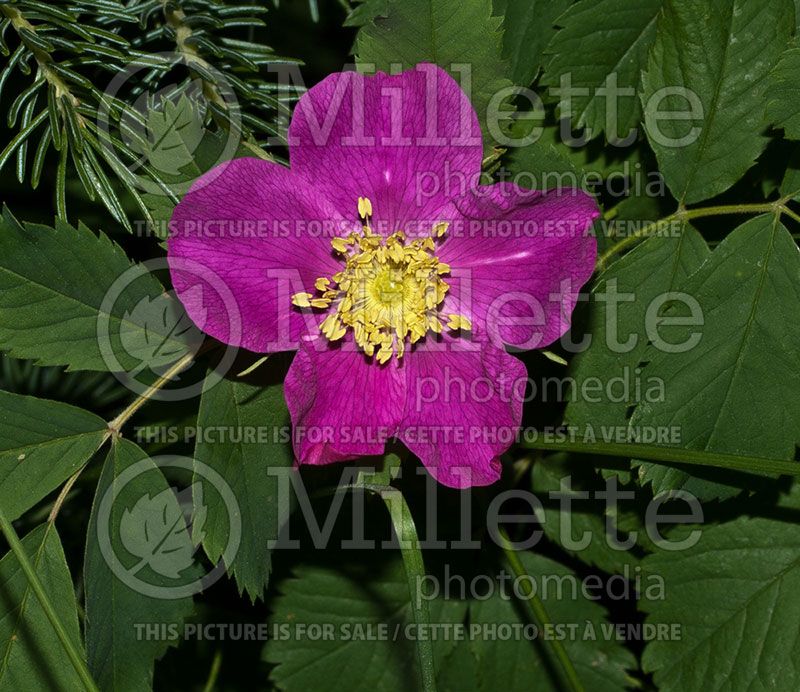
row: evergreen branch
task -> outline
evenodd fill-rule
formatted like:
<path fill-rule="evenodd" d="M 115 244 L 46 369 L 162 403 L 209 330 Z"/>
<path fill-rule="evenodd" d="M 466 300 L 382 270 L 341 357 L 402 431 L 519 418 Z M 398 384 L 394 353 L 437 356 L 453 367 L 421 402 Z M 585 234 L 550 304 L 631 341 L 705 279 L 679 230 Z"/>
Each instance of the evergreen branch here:
<path fill-rule="evenodd" d="M 41 0 L 0 0 L 0 53 L 8 58 L 0 68 L 0 94 L 15 70 L 30 76 L 35 68 L 32 81 L 11 99 L 7 114 L 9 126 L 17 129 L 8 143 L 0 144 L 0 168 L 16 155 L 16 175 L 22 182 L 28 173 L 32 188 L 39 185 L 50 151 L 60 152 L 55 166 L 57 215 L 66 220 L 66 184 L 70 169 L 80 181 L 87 198 L 100 201 L 120 225 L 132 229 L 122 196 L 130 197 L 146 219 L 150 216 L 138 187 L 138 176 L 150 179 L 170 197 L 175 197 L 160 171 L 135 154 L 149 151 L 150 115 L 163 109 L 164 100 L 175 102 L 183 95 L 205 103 L 196 109 L 209 131 L 225 130 L 253 154 L 266 159 L 275 158 L 262 148 L 267 137 L 282 140 L 290 103 L 297 98 L 298 90 L 268 81 L 262 71 L 270 64 L 295 64 L 300 61 L 276 55 L 270 47 L 231 35 L 263 26 L 267 6 L 234 5 L 198 0 L 147 0 L 125 6 L 113 0 L 80 0 L 56 7 Z M 131 75 L 113 95 L 106 90 L 109 73 Z M 170 50 L 186 73 L 174 83 L 176 60 L 164 52 Z M 137 166 L 137 176 L 132 173 L 130 162 Z M 35 149 L 32 165 L 27 154 Z M 16 35 L 16 45 L 5 40 Z M 28 145 L 35 134 L 37 143 Z"/>

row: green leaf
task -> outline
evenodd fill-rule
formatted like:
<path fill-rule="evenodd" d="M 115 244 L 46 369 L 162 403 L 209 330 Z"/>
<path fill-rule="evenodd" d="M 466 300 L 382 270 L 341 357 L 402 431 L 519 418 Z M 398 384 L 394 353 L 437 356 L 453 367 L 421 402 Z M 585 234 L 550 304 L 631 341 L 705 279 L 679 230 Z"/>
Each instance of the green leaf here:
<path fill-rule="evenodd" d="M 608 180 L 610 190 L 619 195 L 622 191 L 622 181 L 628 178 L 634 169 L 644 171 L 646 167 L 639 148 L 614 149 L 602 146 L 599 140 L 581 144 L 579 140 L 571 140 L 567 121 L 541 123 L 539 119 L 525 120 L 521 111 L 511 130 L 511 136 L 516 140 L 517 146 L 510 148 L 504 158 L 507 169 L 522 186 L 534 189 L 562 189 L 566 187 L 583 188 L 590 192 L 598 192 L 602 182 Z M 656 172 L 646 174 L 653 183 L 654 190 L 647 182 L 642 191 L 651 196 L 660 195 L 660 179 Z"/>
<path fill-rule="evenodd" d="M 59 160 L 57 165 L 56 180 L 56 192 L 55 190 L 57 216 L 59 220 L 66 222 L 67 217 L 66 206 L 66 196 L 67 156 L 70 148 L 66 133 L 66 127 L 60 131 L 61 142 Z"/>
<path fill-rule="evenodd" d="M 585 455 L 619 457 L 624 456 L 650 460 L 658 463 L 725 469 L 747 473 L 756 473 L 777 478 L 781 476 L 800 477 L 800 466 L 798 462 L 759 456 L 714 452 L 674 446 L 625 442 L 621 443 L 587 443 L 569 440 L 536 440 L 522 442 L 524 448 L 552 452 L 567 452 Z M 602 466 L 602 459 L 596 459 L 595 464 Z"/>
<path fill-rule="evenodd" d="M 15 135 L 0 155 L 0 169 L 3 167 L 10 157 L 32 134 L 47 117 L 47 112 L 42 110 L 31 122 L 21 129 L 19 133 Z"/>
<path fill-rule="evenodd" d="M 784 176 L 780 186 L 780 193 L 782 197 L 792 198 L 796 201 L 800 199 L 800 144 L 796 144 L 791 152 Z"/>
<path fill-rule="evenodd" d="M 547 558 L 526 551 L 519 556 L 527 572 L 536 584 L 536 592 L 543 602 L 554 624 L 574 628 L 575 635 L 566 637 L 563 643 L 585 689 L 593 692 L 620 691 L 626 687 L 626 669 L 635 669 L 635 659 L 615 637 L 608 634 L 612 630 L 603 607 L 582 595 L 580 578 L 565 567 Z M 482 637 L 471 637 L 469 645 L 476 660 L 479 690 L 502 690 L 506 692 L 566 689 L 555 664 L 544 647 L 545 642 L 519 637 L 504 640 L 496 635 L 491 637 L 491 626 L 523 625 L 517 603 L 513 597 L 513 588 L 508 585 L 503 593 L 498 585 L 489 599 L 473 602 L 470 606 L 470 624 L 488 633 Z"/>
<path fill-rule="evenodd" d="M 590 298 L 591 307 L 587 329 L 590 339 L 589 347 L 576 355 L 569 365 L 574 382 L 565 414 L 566 422 L 591 430 L 598 441 L 608 436 L 612 442 L 619 427 L 627 427 L 630 407 L 649 397 L 654 398 L 661 396 L 658 380 L 650 379 L 648 371 L 640 368 L 648 347 L 646 319 L 648 309 L 662 294 L 676 290 L 688 276 L 697 270 L 710 254 L 707 245 L 698 232 L 689 225 L 677 224 L 666 228 L 667 234 L 649 238 L 610 266 L 598 277 Z"/>
<path fill-rule="evenodd" d="M 767 99 L 766 114 L 767 120 L 772 124 L 783 129 L 786 137 L 795 140 L 800 139 L 800 81 L 797 76 L 800 72 L 800 46 L 795 39 L 790 46 L 782 55 L 769 76 L 770 84 L 766 95 Z"/>
<path fill-rule="evenodd" d="M 679 626 L 679 636 L 658 639 L 647 643 L 642 660 L 644 671 L 653 672 L 658 689 L 664 692 L 698 689 L 739 691 L 759 689 L 790 690 L 800 688 L 800 670 L 794 665 L 800 640 L 797 623 L 800 618 L 800 601 L 796 598 L 800 585 L 800 537 L 796 524 L 760 518 L 741 518 L 728 523 L 703 529 L 698 544 L 679 552 L 661 550 L 644 559 L 645 570 L 663 579 L 666 598 L 641 601 L 641 607 L 648 613 L 647 622 L 667 628 Z"/>
<path fill-rule="evenodd" d="M 555 34 L 555 20 L 570 6 L 570 0 L 508 0 L 503 12 L 503 57 L 508 60 L 511 66 L 510 78 L 516 85 L 527 86 L 534 80 L 542 66 L 544 49 Z"/>
<path fill-rule="evenodd" d="M 0 391 L 0 504 L 9 520 L 14 520 L 62 483 L 83 465 L 101 445 L 107 434 L 107 424 L 96 415 L 66 404 Z"/>
<path fill-rule="evenodd" d="M 486 126 L 488 106 L 494 95 L 512 84 L 505 76 L 509 71 L 501 56 L 501 19 L 492 16 L 491 0 L 387 0 L 388 14 L 385 18 L 379 16 L 360 30 L 356 42 L 356 62 L 361 68 L 368 67 L 389 72 L 399 64 L 404 69 L 412 69 L 417 63 L 430 62 L 450 71 L 456 80 L 462 79 L 454 65 L 467 65 L 470 69 L 470 96 L 483 130 L 485 148 L 491 148 L 491 136 Z"/>
<path fill-rule="evenodd" d="M 167 195 L 152 193 L 143 193 L 141 196 L 149 214 L 154 223 L 153 227 L 149 229 L 156 237 L 165 240 L 169 235 L 169 223 L 176 205 Z"/>
<path fill-rule="evenodd" d="M 103 234 L 97 236 L 82 225 L 76 229 L 57 220 L 55 228 L 32 224 L 21 225 L 6 211 L 0 219 L 0 346 L 16 358 L 36 359 L 39 365 L 68 365 L 70 370 L 155 370 L 176 361 L 199 343 L 201 336 L 196 329 L 188 327 L 177 301 L 163 297 L 164 289 L 152 273 L 130 261 L 120 247 Z M 168 300 L 172 302 L 169 319 L 153 319 L 153 311 L 140 306 L 157 299 L 161 309 Z"/>
<path fill-rule="evenodd" d="M 443 692 L 451 692 L 463 690 L 474 690 L 482 692 L 487 689 L 480 681 L 475 658 L 467 642 L 460 642 L 444 659 L 440 665 L 440 669 L 437 679 L 437 688 Z"/>
<path fill-rule="evenodd" d="M 366 25 L 379 16 L 385 17 L 388 12 L 388 8 L 389 0 L 355 0 L 353 8 L 344 21 L 343 25 L 347 27 L 360 27 Z"/>
<path fill-rule="evenodd" d="M 643 80 L 643 100 L 647 134 L 669 188 L 678 200 L 687 204 L 698 202 L 721 193 L 742 177 L 765 147 L 768 139 L 761 133 L 764 119 L 764 100 L 769 81 L 768 76 L 786 45 L 792 29 L 793 9 L 791 0 L 776 0 L 772 2 L 752 2 L 748 0 L 667 0 Z"/>
<path fill-rule="evenodd" d="M 16 557 L 10 551 L 0 561 L 0 688 L 11 690 L 50 690 L 62 692 L 85 689 L 74 668 L 66 659 L 64 648 L 33 591 Z M 82 651 L 76 601 L 71 577 L 57 531 L 51 522 L 33 530 L 22 540 L 22 544 L 64 628 L 76 651 Z"/>
<path fill-rule="evenodd" d="M 101 688 L 120 692 L 152 689 L 153 664 L 174 643 L 162 637 L 147 636 L 146 627 L 162 632 L 173 627 L 181 627 L 184 619 L 193 612 L 192 597 L 158 598 L 142 593 L 112 570 L 99 542 L 98 509 L 107 494 L 118 492 L 107 516 L 111 548 L 119 560 L 128 552 L 137 560 L 147 559 L 152 570 L 148 578 L 166 585 L 192 562 L 193 546 L 178 502 L 161 471 L 136 444 L 119 439 L 112 446 L 98 484 L 88 530 L 84 570 L 86 594 L 86 640 L 89 668 Z M 143 468 L 130 482 L 121 483 L 120 475 L 138 462 Z M 163 541 L 154 548 L 149 542 L 150 538 Z M 142 530 L 151 529 L 147 539 L 142 541 Z M 148 553 L 144 554 L 135 547 L 146 547 Z M 169 525 L 163 530 L 165 518 Z"/>
<path fill-rule="evenodd" d="M 556 22 L 563 27 L 555 36 L 545 51 L 553 56 L 546 65 L 542 84 L 559 89 L 563 77 L 570 78 L 572 87 L 586 92 L 571 97 L 571 113 L 566 113 L 564 95 L 560 100 L 560 112 L 563 118 L 569 116 L 576 128 L 588 128 L 587 137 L 592 138 L 605 131 L 608 141 L 626 139 L 630 130 L 638 126 L 641 111 L 638 99 L 641 72 L 645 65 L 648 51 L 655 39 L 657 18 L 664 0 L 646 0 L 633 3 L 626 0 L 583 0 L 570 7 Z M 609 97 L 598 89 L 614 88 L 614 79 L 618 89 L 623 90 L 615 100 L 617 121 L 612 123 L 606 121 L 614 111 L 608 107 Z"/>
<path fill-rule="evenodd" d="M 506 156 L 507 167 L 519 180 L 523 180 L 530 189 L 556 189 L 561 181 L 567 181 L 568 185 L 580 187 L 584 172 L 577 151 L 568 152 L 563 144 L 559 146 L 557 128 L 545 128 L 540 137 L 528 144 L 511 149 Z M 519 131 L 520 138 L 528 134 L 523 131 Z M 524 176 L 531 177 L 529 182 Z"/>
<path fill-rule="evenodd" d="M 172 489 L 168 487 L 153 495 L 147 494 L 139 497 L 135 505 L 122 514 L 120 532 L 123 546 L 127 551 L 160 575 L 177 578 L 183 570 L 192 563 L 193 545 L 187 539 L 181 507 L 177 504 Z"/>
<path fill-rule="evenodd" d="M 581 461 L 570 463 L 570 457 L 558 456 L 535 461 L 532 476 L 534 493 L 543 505 L 542 528 L 546 536 L 560 545 L 565 550 L 584 562 L 609 572 L 632 575 L 639 560 L 632 552 L 613 546 L 614 534 L 609 532 L 608 523 L 612 518 L 604 516 L 602 503 L 590 502 L 585 492 L 600 490 L 604 487 L 593 482 L 595 474 L 593 470 L 588 474 L 580 474 L 581 469 L 586 469 L 586 465 Z M 562 511 L 559 498 L 551 498 L 550 493 L 561 493 L 572 498 L 570 512 Z M 579 548 L 573 547 L 582 543 L 587 534 L 590 542 Z"/>
<path fill-rule="evenodd" d="M 290 444 L 283 436 L 290 423 L 281 385 L 259 386 L 224 379 L 203 393 L 198 416 L 198 429 L 220 429 L 224 433 L 217 438 L 200 438 L 195 449 L 195 459 L 216 471 L 228 484 L 236 497 L 241 524 L 241 541 L 235 559 L 226 567 L 236 578 L 240 591 L 247 591 L 253 601 L 262 596 L 268 583 L 271 566 L 269 541 L 276 539 L 288 511 L 288 501 L 278 495 L 280 481 L 277 475 L 268 475 L 271 469 L 291 469 L 294 459 Z M 208 517 L 202 543 L 211 561 L 219 560 L 228 543 L 231 531 L 227 504 L 202 473 L 195 472 L 195 481 L 203 487 L 203 497 L 208 509 Z"/>
<path fill-rule="evenodd" d="M 695 332 L 701 334 L 698 344 L 675 354 L 653 348 L 648 355 L 651 361 L 644 372 L 663 381 L 667 396 L 661 401 L 640 403 L 630 420 L 633 427 L 675 426 L 680 430 L 682 447 L 715 452 L 793 460 L 796 442 L 800 439 L 800 273 L 800 251 L 776 215 L 762 215 L 747 222 L 728 235 L 701 268 L 679 289 L 697 300 L 702 310 L 704 325 L 660 325 L 659 333 L 666 344 L 687 344 Z M 640 479 L 652 482 L 655 494 L 680 487 L 704 499 L 732 496 L 754 481 L 752 476 L 728 473 L 713 475 L 714 482 L 674 468 L 647 463 L 640 468 Z"/>
<path fill-rule="evenodd" d="M 146 295 L 140 299 L 130 312 L 125 310 L 119 336 L 122 347 L 129 354 L 138 354 L 144 364 L 155 370 L 165 368 L 176 361 L 186 353 L 187 344 L 200 345 L 203 337 L 178 301 L 167 294 L 162 293 L 153 298 Z M 205 311 L 196 316 L 198 322 L 205 322 Z"/>
<path fill-rule="evenodd" d="M 406 635 L 406 629 L 413 621 L 408 584 L 403 564 L 398 554 L 376 554 L 383 558 L 379 561 L 374 553 L 358 554 L 358 563 L 352 566 L 302 566 L 295 570 L 295 576 L 280 584 L 281 595 L 275 601 L 269 628 L 284 628 L 285 636 L 272 637 L 265 647 L 264 660 L 276 665 L 270 676 L 280 689 L 288 691 L 318 689 L 323 679 L 325 690 L 356 692 L 392 692 L 417 689 L 418 672 L 414 641 Z M 430 601 L 431 622 L 450 624 L 462 623 L 466 609 L 464 601 L 441 598 Z M 315 638 L 305 637 L 302 627 L 313 624 L 328 625 L 332 636 Z M 437 661 L 443 661 L 453 649 L 455 641 L 439 638 L 434 644 Z M 386 628 L 382 637 L 379 628 Z"/>

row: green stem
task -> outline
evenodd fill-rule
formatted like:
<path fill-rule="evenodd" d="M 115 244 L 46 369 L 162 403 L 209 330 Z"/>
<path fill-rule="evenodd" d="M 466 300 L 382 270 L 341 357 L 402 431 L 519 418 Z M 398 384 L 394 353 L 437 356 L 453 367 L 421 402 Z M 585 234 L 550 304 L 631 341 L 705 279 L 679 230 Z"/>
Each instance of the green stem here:
<path fill-rule="evenodd" d="M 215 653 L 212 662 L 211 668 L 205 686 L 204 684 L 203 692 L 212 692 L 214 691 L 219 674 L 222 661 L 222 652 L 219 648 Z"/>
<path fill-rule="evenodd" d="M 87 464 L 84 464 L 69 478 L 62 488 L 57 497 L 49 514 L 47 521 L 52 524 L 56 519 L 65 500 L 80 475 L 85 468 Z M 104 443 L 106 438 L 105 437 L 100 444 L 101 447 Z"/>
<path fill-rule="evenodd" d="M 782 205 L 771 203 L 758 203 L 756 204 L 722 205 L 704 207 L 693 209 L 684 209 L 676 212 L 680 218 L 687 220 L 709 216 L 719 215 L 742 214 L 755 214 L 775 211 Z"/>
<path fill-rule="evenodd" d="M 400 491 L 392 487 L 364 484 L 365 489 L 380 495 L 389 510 L 395 533 L 401 545 L 401 551 L 409 588 L 409 595 L 416 626 L 421 630 L 430 625 L 430 616 L 427 600 L 415 598 L 421 580 L 425 575 L 425 569 L 415 524 L 406 500 Z M 425 692 L 436 692 L 436 676 L 434 660 L 433 641 L 425 636 L 416 636 L 416 646 L 422 687 Z M 403 541 L 410 540 L 410 545 L 403 547 Z"/>
<path fill-rule="evenodd" d="M 108 423 L 108 427 L 113 435 L 118 435 L 121 428 L 130 417 L 161 389 L 176 375 L 189 366 L 200 352 L 199 350 L 197 354 L 190 353 L 185 355 L 177 361 L 144 392 L 139 396 L 115 418 Z"/>
<path fill-rule="evenodd" d="M 753 473 L 765 473 L 777 476 L 781 475 L 800 476 L 800 464 L 793 461 L 718 453 L 664 446 L 633 443 L 586 443 L 566 441 L 558 442 L 535 441 L 522 444 L 529 449 L 558 452 L 567 452 L 642 459 L 659 463 L 672 463 L 722 468 Z"/>
<path fill-rule="evenodd" d="M 18 536 L 11 523 L 0 509 L 0 528 L 26 576 L 29 584 L 64 648 L 70 661 L 75 669 L 86 690 L 90 692 L 99 692 L 98 688 L 94 682 L 83 659 L 74 646 L 55 611 L 34 568 L 31 564 Z"/>
<path fill-rule="evenodd" d="M 519 583 L 536 622 L 540 629 L 545 626 L 551 626 L 552 622 L 542 601 L 531 587 L 531 579 L 513 547 L 505 529 L 499 528 L 499 535 L 506 558 Z M 584 692 L 585 689 L 582 684 L 575 668 L 562 642 L 554 638 L 548 638 L 547 642 L 561 666 L 565 674 L 571 690 L 575 692 Z"/>
<path fill-rule="evenodd" d="M 783 213 L 791 218 L 796 221 L 800 223 L 800 216 L 787 206 L 785 204 L 783 207 Z"/>
<path fill-rule="evenodd" d="M 117 416 L 107 424 L 108 431 L 100 443 L 100 447 L 110 438 L 115 438 L 120 435 L 122 426 L 145 404 L 176 375 L 193 363 L 194 358 L 202 352 L 203 346 L 196 354 L 187 354 L 177 361 L 145 391 L 132 402 Z M 84 465 L 70 477 L 62 488 L 47 519 L 51 523 L 55 521 L 66 498 L 75 482 L 86 466 Z"/>
<path fill-rule="evenodd" d="M 786 207 L 782 199 L 776 202 L 770 203 L 710 206 L 693 209 L 680 209 L 664 218 L 646 225 L 634 233 L 619 241 L 613 245 L 601 255 L 598 261 L 598 268 L 602 270 L 611 258 L 640 240 L 658 231 L 658 229 L 675 221 L 687 221 L 697 218 L 720 215 L 743 214 L 754 214 L 771 212 L 788 214 L 794 218 L 794 213 Z"/>

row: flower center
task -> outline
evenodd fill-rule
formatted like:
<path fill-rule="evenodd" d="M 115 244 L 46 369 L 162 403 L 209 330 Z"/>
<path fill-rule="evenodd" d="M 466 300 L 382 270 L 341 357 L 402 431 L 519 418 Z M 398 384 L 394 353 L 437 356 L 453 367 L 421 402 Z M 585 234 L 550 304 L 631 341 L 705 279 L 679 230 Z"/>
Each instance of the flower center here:
<path fill-rule="evenodd" d="M 379 270 L 374 279 L 371 286 L 371 290 L 373 299 L 386 306 L 398 305 L 402 303 L 405 293 L 406 285 L 404 269 L 389 262 L 390 266 Z M 407 287 L 412 290 L 410 285 Z"/>
<path fill-rule="evenodd" d="M 457 314 L 440 315 L 439 309 L 450 287 L 442 277 L 450 273 L 450 267 L 435 256 L 436 242 L 447 233 L 448 223 L 435 223 L 429 236 L 409 242 L 401 230 L 384 239 L 371 231 L 369 223 L 372 212 L 371 200 L 361 197 L 358 201 L 358 213 L 363 222 L 361 232 L 354 232 L 346 237 L 336 237 L 331 242 L 333 249 L 344 259 L 345 267 L 331 278 L 321 277 L 314 282 L 318 295 L 302 292 L 292 296 L 293 305 L 306 308 L 335 308 L 320 325 L 321 332 L 331 341 L 341 339 L 351 328 L 356 343 L 369 356 L 374 356 L 381 364 L 386 362 L 394 355 L 402 359 L 406 342 L 415 343 L 430 331 L 441 333 L 444 326 L 453 330 L 471 330 L 469 319 Z"/>

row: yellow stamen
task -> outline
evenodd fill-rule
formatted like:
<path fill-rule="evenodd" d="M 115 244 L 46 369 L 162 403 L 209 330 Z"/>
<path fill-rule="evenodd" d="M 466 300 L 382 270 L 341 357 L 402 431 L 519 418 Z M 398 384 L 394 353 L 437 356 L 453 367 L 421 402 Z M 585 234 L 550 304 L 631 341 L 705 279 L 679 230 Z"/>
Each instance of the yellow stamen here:
<path fill-rule="evenodd" d="M 447 327 L 452 330 L 458 330 L 471 331 L 471 324 L 470 320 L 463 316 L 458 314 L 448 314 L 448 318 Z"/>
<path fill-rule="evenodd" d="M 435 237 L 440 238 L 446 234 L 449 227 L 449 222 L 439 222 L 434 225 L 432 229 L 432 233 Z"/>
<path fill-rule="evenodd" d="M 331 245 L 335 251 L 341 254 L 345 254 L 348 252 L 347 241 L 345 238 L 337 237 L 331 240 Z"/>
<path fill-rule="evenodd" d="M 372 207 L 371 202 L 368 198 L 364 197 L 358 197 L 358 211 L 359 217 L 365 220 L 372 215 Z"/>
<path fill-rule="evenodd" d="M 305 291 L 292 296 L 292 303 L 300 308 L 335 308 L 320 324 L 321 333 L 331 341 L 341 339 L 351 328 L 356 344 L 368 355 L 384 365 L 394 354 L 399 360 L 406 351 L 406 342 L 416 343 L 429 332 L 440 335 L 444 326 L 444 318 L 439 311 L 450 286 L 441 277 L 450 273 L 450 266 L 440 261 L 435 254 L 436 240 L 443 237 L 448 229 L 448 222 L 435 223 L 429 236 L 408 242 L 405 234 L 400 230 L 385 238 L 373 233 L 368 223 L 373 212 L 371 200 L 359 196 L 357 203 L 359 217 L 364 221 L 360 234 L 353 231 L 349 236 L 332 238 L 331 247 L 342 256 L 346 266 L 331 278 L 321 277 L 315 281 L 315 288 L 322 295 L 315 297 Z M 457 314 L 448 314 L 447 328 L 454 330 L 471 330 L 471 324 L 467 318 Z"/>

